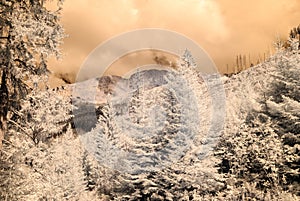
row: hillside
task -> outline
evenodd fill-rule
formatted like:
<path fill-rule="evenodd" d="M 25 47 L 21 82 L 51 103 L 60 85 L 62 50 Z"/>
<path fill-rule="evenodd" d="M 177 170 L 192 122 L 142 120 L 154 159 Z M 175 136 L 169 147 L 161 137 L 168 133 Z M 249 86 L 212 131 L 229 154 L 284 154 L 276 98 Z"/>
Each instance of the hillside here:
<path fill-rule="evenodd" d="M 300 82 L 300 52 L 281 50 L 267 61 L 230 77 L 221 77 L 226 96 L 226 104 L 225 117 L 223 130 L 211 129 L 212 119 L 216 117 L 212 111 L 222 113 L 222 107 L 213 104 L 212 98 L 213 94 L 209 89 L 205 81 L 209 75 L 214 87 L 219 87 L 214 75 L 190 74 L 188 82 L 174 72 L 154 70 L 137 72 L 127 79 L 115 76 L 98 78 L 49 92 L 48 98 L 36 109 L 38 114 L 42 114 L 44 109 L 57 108 L 64 114 L 52 114 L 51 118 L 61 123 L 62 127 L 51 128 L 54 135 L 42 137 L 37 141 L 30 135 L 25 135 L 11 124 L 11 135 L 7 135 L 1 158 L 0 180 L 5 182 L 0 183 L 0 199 L 15 200 L 250 200 L 299 200 L 299 184 Z M 31 118 L 27 118 L 24 127 L 30 126 Z M 50 114 L 46 112 L 40 119 L 49 118 Z M 41 129 L 47 133 L 48 125 Z M 211 131 L 221 132 L 210 136 Z M 35 97 L 46 97 L 37 93 Z"/>

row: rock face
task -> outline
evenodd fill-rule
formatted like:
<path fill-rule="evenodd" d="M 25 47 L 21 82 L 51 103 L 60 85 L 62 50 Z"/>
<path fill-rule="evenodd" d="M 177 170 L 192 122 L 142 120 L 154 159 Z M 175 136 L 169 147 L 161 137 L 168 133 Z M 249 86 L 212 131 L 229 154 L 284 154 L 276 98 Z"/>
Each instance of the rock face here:
<path fill-rule="evenodd" d="M 101 108 L 108 102 L 107 97 L 117 92 L 120 93 L 122 92 L 127 93 L 131 90 L 136 91 L 138 87 L 142 84 L 144 88 L 149 90 L 153 88 L 158 87 L 166 83 L 165 76 L 171 72 L 164 70 L 145 70 L 147 71 L 137 72 L 131 75 L 128 79 L 117 76 L 105 76 L 89 80 L 72 85 L 72 103 L 77 107 L 74 110 L 75 119 L 74 126 L 80 133 L 89 131 L 96 126 L 97 120 L 101 114 Z"/>
<path fill-rule="evenodd" d="M 95 79 L 97 80 L 99 84 L 98 85 L 99 90 L 103 92 L 106 96 L 107 95 L 112 93 L 115 86 L 118 82 L 122 82 L 125 81 L 122 77 L 111 75 L 113 76 L 105 76 L 98 78 Z"/>

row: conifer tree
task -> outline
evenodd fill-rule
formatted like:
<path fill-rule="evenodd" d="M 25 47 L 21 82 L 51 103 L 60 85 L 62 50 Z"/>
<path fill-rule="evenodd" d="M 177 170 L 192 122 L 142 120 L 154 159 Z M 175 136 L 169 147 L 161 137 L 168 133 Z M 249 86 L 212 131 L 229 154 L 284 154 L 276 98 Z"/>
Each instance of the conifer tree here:
<path fill-rule="evenodd" d="M 13 115 L 15 110 L 19 108 L 21 100 L 30 92 L 33 85 L 37 86 L 38 84 L 46 81 L 45 79 L 48 72 L 47 65 L 47 58 L 52 55 L 59 57 L 59 47 L 61 40 L 64 36 L 62 27 L 59 23 L 60 12 L 63 0 L 58 0 L 58 11 L 50 11 L 45 6 L 45 0 L 24 0 L 20 1 L 8 0 L 2 0 L 0 10 L 1 14 L 0 19 L 0 92 L 0 140 L 1 142 L 7 129 L 7 122 Z"/>

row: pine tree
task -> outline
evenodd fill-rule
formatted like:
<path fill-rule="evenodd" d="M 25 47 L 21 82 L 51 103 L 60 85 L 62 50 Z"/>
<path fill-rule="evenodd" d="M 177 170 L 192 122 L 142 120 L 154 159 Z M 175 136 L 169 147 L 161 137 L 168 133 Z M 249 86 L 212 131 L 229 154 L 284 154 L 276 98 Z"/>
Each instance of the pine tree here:
<path fill-rule="evenodd" d="M 184 72 L 189 69 L 191 69 L 195 70 L 197 66 L 191 53 L 187 48 L 181 56 L 177 63 L 178 68 L 179 72 Z"/>
<path fill-rule="evenodd" d="M 55 138 L 66 132 L 71 121 L 72 115 L 71 116 L 72 107 L 70 99 L 56 93 L 56 91 L 51 90 L 47 90 L 40 92 L 33 90 L 22 102 L 20 106 L 20 110 L 16 111 L 14 118 L 9 120 L 9 124 L 11 129 L 10 134 L 20 133 L 26 135 L 31 138 L 34 143 L 37 144 L 41 142 L 47 143 L 50 139 Z"/>
<path fill-rule="evenodd" d="M 266 62 L 232 77 L 226 82 L 227 96 L 227 113 L 226 128 L 215 154 L 222 155 L 222 162 L 219 171 L 224 174 L 224 178 L 226 178 L 227 188 L 224 192 L 227 199 L 257 199 L 272 200 L 284 198 L 292 200 L 297 200 L 296 196 L 299 196 L 299 167 L 298 163 L 299 159 L 299 155 L 297 150 L 299 146 L 299 134 L 300 128 L 299 112 L 300 105 L 299 86 L 299 50 L 293 49 L 284 49 L 280 40 L 277 44 L 278 52 Z"/>
<path fill-rule="evenodd" d="M 0 10 L 1 14 L 0 19 L 0 90 L 0 140 L 1 142 L 7 129 L 7 122 L 13 115 L 14 111 L 18 109 L 21 101 L 30 91 L 32 86 L 44 82 L 48 72 L 47 65 L 47 60 L 50 55 L 59 56 L 59 47 L 61 40 L 64 36 L 62 27 L 59 24 L 59 16 L 63 0 L 58 0 L 58 10 L 53 12 L 47 9 L 44 4 L 45 0 L 38 0 L 34 1 L 30 0 L 15 1 L 11 0 L 2 0 L 0 3 L 1 7 Z"/>
<path fill-rule="evenodd" d="M 299 155 L 296 151 L 300 144 L 300 94 L 299 96 L 300 88 L 300 83 L 299 79 L 300 73 L 300 66 L 299 51 L 298 48 L 279 53 L 273 57 L 278 61 L 274 64 L 276 67 L 276 71 L 271 74 L 273 81 L 267 94 L 268 98 L 266 102 L 267 111 L 265 112 L 268 116 L 272 117 L 273 123 L 272 127 L 281 138 L 283 145 L 283 149 L 285 157 L 281 170 L 282 174 L 285 177 L 286 183 L 282 186 L 289 189 L 293 192 L 299 192 L 299 170 Z"/>
<path fill-rule="evenodd" d="M 159 85 L 141 87 L 140 83 L 134 81 L 142 79 L 139 72 L 133 75 L 134 79 L 125 91 L 123 86 L 116 86 L 117 90 L 108 98 L 108 104 L 101 108 L 102 114 L 96 128 L 80 137 L 90 153 L 94 155 L 97 161 L 89 160 L 89 156 L 84 158 L 84 165 L 85 179 L 88 183 L 87 187 L 98 193 L 102 199 L 147 200 L 147 199 L 166 200 L 195 199 L 199 198 L 204 194 L 214 192 L 223 187 L 217 175 L 217 169 L 213 167 L 217 161 L 211 156 L 200 160 L 199 155 L 203 144 L 202 140 L 206 133 L 209 122 L 210 103 L 209 94 L 197 71 L 196 66 L 190 53 L 187 50 L 179 63 L 183 64 L 176 71 L 168 72 L 163 78 Z M 200 123 L 201 131 L 197 130 Z M 199 115 L 205 118 L 199 119 Z"/>

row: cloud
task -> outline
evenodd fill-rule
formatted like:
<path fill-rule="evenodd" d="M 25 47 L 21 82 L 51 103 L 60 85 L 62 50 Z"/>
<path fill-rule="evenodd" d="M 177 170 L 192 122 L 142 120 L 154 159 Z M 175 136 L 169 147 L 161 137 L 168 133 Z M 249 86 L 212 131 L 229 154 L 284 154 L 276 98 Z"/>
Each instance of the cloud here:
<path fill-rule="evenodd" d="M 62 21 L 69 37 L 65 39 L 65 43 L 63 47 L 63 51 L 65 55 L 63 60 L 59 62 L 51 61 L 50 68 L 56 72 L 61 73 L 76 73 L 90 52 L 102 42 L 118 34 L 128 31 L 141 28 L 162 28 L 172 30 L 183 34 L 192 39 L 205 49 L 213 59 L 221 71 L 224 71 L 226 64 L 233 66 L 236 54 L 250 54 L 254 61 L 259 53 L 267 52 L 271 47 L 272 43 L 277 35 L 282 35 L 286 36 L 291 28 L 299 24 L 300 14 L 300 2 L 297 0 L 279 1 L 269 0 L 244 0 L 242 1 L 230 0 L 120 0 L 74 0 L 65 2 Z"/>
<path fill-rule="evenodd" d="M 224 21 L 226 22 L 226 25 L 231 32 L 230 36 L 225 43 L 221 44 L 225 53 L 224 57 L 221 61 L 226 63 L 226 58 L 229 58 L 239 53 L 244 54 L 250 54 L 254 57 L 267 51 L 272 48 L 272 45 L 277 35 L 286 37 L 290 29 L 300 23 L 299 18 L 300 20 L 300 2 L 296 0 L 281 1 L 265 0 L 237 1 L 233 0 L 218 0 Z M 218 57 L 218 51 L 214 57 Z"/>

